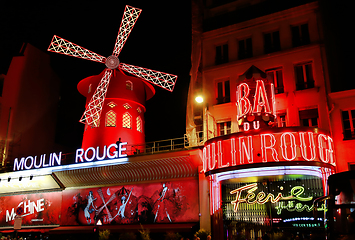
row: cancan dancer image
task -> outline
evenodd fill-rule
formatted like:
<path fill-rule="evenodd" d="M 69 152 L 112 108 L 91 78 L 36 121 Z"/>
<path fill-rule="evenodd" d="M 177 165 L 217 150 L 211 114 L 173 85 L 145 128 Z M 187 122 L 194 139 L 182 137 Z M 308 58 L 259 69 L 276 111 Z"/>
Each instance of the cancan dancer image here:
<path fill-rule="evenodd" d="M 91 214 L 93 211 L 97 211 L 96 207 L 94 205 L 94 201 L 98 198 L 94 198 L 93 193 L 94 192 L 90 191 L 88 196 L 87 197 L 88 200 L 87 205 L 84 210 L 84 214 L 88 224 L 91 224 Z M 90 208 L 91 207 L 93 208 Z"/>

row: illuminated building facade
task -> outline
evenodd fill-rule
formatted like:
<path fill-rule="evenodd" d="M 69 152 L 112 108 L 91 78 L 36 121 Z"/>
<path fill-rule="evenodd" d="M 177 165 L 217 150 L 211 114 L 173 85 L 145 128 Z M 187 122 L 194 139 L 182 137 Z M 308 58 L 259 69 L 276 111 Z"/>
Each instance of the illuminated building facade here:
<path fill-rule="evenodd" d="M 57 115 L 57 107 L 59 96 L 59 79 L 50 66 L 50 60 L 49 56 L 33 46 L 29 44 L 24 44 L 18 54 L 19 55 L 13 57 L 12 62 L 6 74 L 2 75 L 1 83 L 0 104 L 0 146 L 1 152 L 0 159 L 1 167 L 5 167 L 7 160 L 12 159 L 16 156 L 24 156 L 32 154 L 41 154 L 45 152 L 49 149 L 56 149 L 55 138 L 55 131 Z M 45 93 L 42 89 L 46 89 Z M 36 141 L 32 140 L 36 137 Z"/>
<path fill-rule="evenodd" d="M 353 90 L 336 93 L 330 91 L 323 40 L 317 1 L 295 6 L 280 6 L 272 10 L 266 7 L 268 0 L 246 7 L 249 1 L 206 1 L 201 6 L 198 1 L 193 1 L 193 28 L 191 80 L 187 112 L 187 135 L 190 146 L 183 150 L 141 155 L 130 148 L 131 140 L 119 139 L 125 132 L 110 131 L 116 127 L 139 134 L 131 139 L 140 143 L 144 137 L 144 118 L 141 124 L 135 121 L 145 110 L 144 103 L 155 91 L 146 84 L 134 77 L 128 77 L 119 71 L 113 69 L 112 91 L 121 89 L 124 99 L 108 94 L 105 99 L 100 122 L 86 126 L 83 145 L 70 156 L 52 147 L 46 147 L 37 151 L 18 152 L 10 157 L 13 162 L 12 171 L 0 174 L 1 232 L 9 233 L 18 227 L 21 218 L 21 231 L 43 231 L 55 234 L 65 233 L 92 234 L 95 225 L 104 224 L 101 228 L 110 229 L 112 233 L 139 230 L 140 224 L 154 232 L 165 232 L 169 230 L 193 233 L 200 228 L 211 230 L 213 239 L 230 239 L 241 237 L 256 239 L 266 232 L 280 229 L 281 233 L 304 233 L 323 228 L 323 218 L 313 220 L 312 209 L 312 200 L 326 194 L 326 178 L 333 172 L 346 170 L 351 157 L 353 130 Z M 82 79 L 78 87 L 80 92 L 87 97 L 87 104 L 103 74 Z M 201 105 L 195 104 L 194 97 L 199 93 L 205 98 Z M 130 95 L 138 84 L 138 94 L 146 92 L 146 97 Z M 105 132 L 109 127 L 110 132 L 106 138 Z"/>
<path fill-rule="evenodd" d="M 122 94 L 119 99 L 108 91 L 103 109 L 104 115 L 101 120 L 102 126 L 91 128 L 89 125 L 83 135 L 88 141 L 71 154 L 54 145 L 55 119 L 47 120 L 54 126 L 44 125 L 48 128 L 33 128 L 31 132 L 22 134 L 21 145 L 6 156 L 8 169 L 0 173 L 0 233 L 15 236 L 14 230 L 18 230 L 18 236 L 28 237 L 32 232 L 32 236 L 49 235 L 53 238 L 62 238 L 64 234 L 79 234 L 94 238 L 93 230 L 102 223 L 101 229 L 109 229 L 113 235 L 128 231 L 138 233 L 142 226 L 151 231 L 152 236 L 161 237 L 169 231 L 178 232 L 189 237 L 198 230 L 200 217 L 199 200 L 199 180 L 198 167 L 201 162 L 199 148 L 187 149 L 182 146 L 176 146 L 172 149 L 181 151 L 159 151 L 159 146 L 147 149 L 142 155 L 135 147 L 136 143 L 144 143 L 144 118 L 140 124 L 132 120 L 129 129 L 124 117 L 126 112 L 136 119 L 145 112 L 144 101 L 153 95 L 154 88 L 136 77 L 128 76 L 117 70 L 112 78 L 111 91 Z M 48 55 L 28 44 L 23 55 L 14 57 L 4 81 L 4 89 L 2 97 L 2 111 L 8 104 L 12 109 L 10 123 L 6 125 L 21 130 L 32 122 L 32 115 L 25 119 L 22 114 L 26 113 L 26 107 L 31 106 L 32 112 L 42 116 L 49 117 L 44 113 L 39 113 L 30 102 L 21 98 L 10 101 L 12 98 L 25 96 L 31 99 L 23 88 L 32 80 L 37 87 L 44 83 L 37 91 L 49 89 L 48 85 L 55 85 L 57 78 L 51 71 Z M 50 105 L 55 111 L 58 103 L 58 89 L 51 89 L 52 105 L 42 99 L 49 96 L 38 93 L 33 101 L 40 106 L 38 110 L 49 110 L 39 104 Z M 79 92 L 85 94 L 91 84 L 99 81 L 101 76 L 92 76 L 82 80 L 78 86 Z M 114 139 L 104 132 L 109 127 L 115 135 L 115 125 L 131 133 L 126 136 L 122 130 Z M 42 76 L 33 75 L 31 70 L 36 69 L 37 62 L 44 63 Z M 92 135 L 88 134 L 90 130 L 102 132 L 96 136 L 104 138 L 90 142 Z M 114 112 L 122 116 L 115 119 L 109 114 L 111 110 L 117 108 L 120 103 L 121 110 Z M 1 119 L 5 121 L 9 112 L 4 112 Z M 9 129 L 10 137 L 15 129 Z M 19 96 L 21 92 L 25 92 L 23 96 Z M 120 141 L 119 137 L 128 142 Z M 136 136 L 137 132 L 143 136 Z M 41 142 L 47 140 L 46 144 Z M 33 147 L 32 151 L 28 148 Z"/>
<path fill-rule="evenodd" d="M 240 237 L 255 239 L 269 231 L 274 234 L 292 234 L 310 234 L 311 228 L 321 230 L 323 226 L 323 218 L 313 220 L 312 209 L 312 200 L 326 194 L 326 180 L 330 173 L 349 170 L 351 166 L 351 149 L 355 146 L 352 140 L 353 126 L 354 90 L 332 93 L 331 89 L 324 41 L 321 11 L 317 1 L 305 1 L 301 3 L 261 1 L 211 1 L 192 1 L 192 58 L 191 79 L 187 112 L 187 134 L 191 144 L 203 147 L 203 165 L 201 169 L 210 188 L 209 192 L 211 221 L 210 225 L 215 239 L 234 239 Z M 203 101 L 195 102 L 195 96 L 203 97 Z M 269 88 L 269 84 L 273 85 L 273 91 Z M 280 228 L 280 232 L 271 232 Z"/>
<path fill-rule="evenodd" d="M 68 55 L 105 63 L 107 68 L 101 74 L 83 79 L 78 84 L 78 91 L 86 97 L 86 110 L 81 120 L 85 125 L 82 146 L 73 153 L 62 152 L 55 147 L 43 144 L 41 151 L 24 151 L 5 156 L 12 168 L 0 174 L 0 232 L 4 234 L 10 233 L 15 235 L 14 230 L 25 233 L 24 237 L 29 237 L 28 232 L 52 234 L 52 238 L 59 234 L 79 234 L 88 238 L 97 239 L 97 225 L 109 230 L 113 233 L 130 231 L 137 232 L 143 228 L 151 230 L 152 234 L 157 233 L 159 239 L 168 231 L 184 233 L 190 237 L 198 229 L 200 216 L 199 201 L 199 183 L 198 166 L 201 162 L 198 148 L 184 149 L 183 145 L 178 147 L 180 151 L 159 150 L 162 146 L 152 146 L 147 153 L 145 146 L 144 123 L 145 101 L 152 97 L 155 91 L 150 82 L 172 92 L 177 76 L 119 62 L 117 58 L 141 10 L 127 5 L 112 56 L 105 58 L 59 37 L 54 36 L 48 50 Z M 4 82 L 4 102 L 12 106 L 20 107 L 29 103 L 25 98 L 12 101 L 11 97 L 17 97 L 32 80 L 37 77 L 50 85 L 52 74 L 50 66 L 33 66 L 43 58 L 49 61 L 49 56 L 30 47 L 25 52 L 25 58 L 14 58 Z M 43 141 L 33 141 L 41 134 L 47 136 L 55 126 L 45 126 L 42 130 L 33 133 L 23 143 L 25 149 L 32 146 L 30 141 L 40 145 Z M 38 69 L 43 69 L 43 76 L 31 75 L 26 70 Z M 28 119 L 16 114 L 16 121 L 23 120 L 17 127 L 25 126 Z M 10 82 L 12 74 L 22 75 L 16 81 Z M 40 91 L 46 91 L 49 87 L 37 85 Z M 36 94 L 35 99 L 48 103 L 41 98 L 41 94 Z M 16 113 L 21 115 L 26 109 L 20 108 Z M 43 115 L 39 112 L 33 111 L 34 116 Z M 172 144 L 170 150 L 176 150 L 177 146 Z M 55 120 L 47 120 L 51 123 L 55 124 Z M 27 93 L 23 96 L 32 99 Z M 41 110 L 47 110 L 40 104 Z M 11 119 L 10 126 L 15 120 Z"/>

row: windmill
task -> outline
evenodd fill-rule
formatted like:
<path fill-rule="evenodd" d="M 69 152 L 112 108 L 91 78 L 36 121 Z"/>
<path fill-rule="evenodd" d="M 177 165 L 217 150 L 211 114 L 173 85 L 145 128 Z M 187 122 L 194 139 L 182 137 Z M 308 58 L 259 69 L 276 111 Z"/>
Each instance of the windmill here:
<path fill-rule="evenodd" d="M 170 74 L 136 66 L 120 62 L 118 57 L 142 10 L 131 6 L 126 5 L 125 9 L 119 30 L 112 54 L 110 57 L 104 57 L 100 55 L 82 47 L 64 39 L 58 36 L 54 35 L 49 47 L 48 51 L 54 52 L 75 57 L 89 60 L 97 62 L 104 63 L 106 67 L 95 91 L 92 95 L 90 101 L 87 102 L 86 108 L 80 120 L 83 123 L 92 128 L 99 127 L 99 123 L 109 84 L 113 74 L 123 71 L 169 91 L 173 91 L 177 76 Z"/>

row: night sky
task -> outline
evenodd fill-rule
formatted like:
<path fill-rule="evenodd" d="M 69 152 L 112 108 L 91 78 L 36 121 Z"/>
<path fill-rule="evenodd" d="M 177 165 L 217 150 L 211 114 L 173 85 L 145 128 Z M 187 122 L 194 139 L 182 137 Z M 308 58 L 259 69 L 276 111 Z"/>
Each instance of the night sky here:
<path fill-rule="evenodd" d="M 147 111 L 145 115 L 146 141 L 154 141 L 184 136 L 185 130 L 186 104 L 189 79 L 191 43 L 191 18 L 190 1 L 172 1 L 156 0 L 152 1 L 140 0 L 102 1 L 96 5 L 85 1 L 49 1 L 38 3 L 26 1 L 0 2 L 0 73 L 6 73 L 12 57 L 18 53 L 23 42 L 28 42 L 41 50 L 46 51 L 54 34 L 106 57 L 111 55 L 117 35 L 125 6 L 130 5 L 143 10 L 119 57 L 121 62 L 177 75 L 179 76 L 173 94 L 156 86 L 156 95 L 146 103 Z M 345 4 L 336 4 L 330 0 L 321 0 L 320 4 L 322 15 L 326 28 L 324 32 L 329 64 L 329 73 L 333 91 L 338 91 L 355 88 L 355 83 L 350 72 L 353 67 L 355 50 L 352 37 L 355 30 L 352 17 L 352 9 L 348 5 L 349 1 L 340 1 Z M 62 80 L 61 98 L 58 129 L 60 141 L 75 147 L 80 146 L 84 125 L 78 122 L 84 110 L 85 104 L 85 98 L 78 93 L 76 86 L 79 81 L 85 77 L 101 73 L 105 68 L 104 64 L 98 63 L 54 53 L 49 53 L 53 67 Z M 69 133 L 70 138 L 66 137 Z"/>
<path fill-rule="evenodd" d="M 12 57 L 18 53 L 23 42 L 27 42 L 46 52 L 54 34 L 106 57 L 112 54 L 113 49 L 123 14 L 126 5 L 141 8 L 142 12 L 119 56 L 121 62 L 177 75 L 179 76 L 173 93 L 155 86 L 156 95 L 146 103 L 147 111 L 145 115 L 146 125 L 146 142 L 179 137 L 183 137 L 185 130 L 186 104 L 189 79 L 191 43 L 191 13 L 189 1 L 139 1 L 101 1 L 96 4 L 82 1 L 47 1 L 39 3 L 15 1 L 11 3 L 0 3 L 0 73 L 6 73 Z M 62 81 L 61 98 L 58 129 L 71 134 L 71 139 L 63 138 L 64 133 L 59 134 L 59 141 L 74 147 L 80 146 L 84 125 L 78 122 L 85 108 L 85 99 L 77 90 L 76 85 L 83 78 L 101 73 L 106 65 L 55 53 L 48 52 L 51 58 L 51 64 Z"/>

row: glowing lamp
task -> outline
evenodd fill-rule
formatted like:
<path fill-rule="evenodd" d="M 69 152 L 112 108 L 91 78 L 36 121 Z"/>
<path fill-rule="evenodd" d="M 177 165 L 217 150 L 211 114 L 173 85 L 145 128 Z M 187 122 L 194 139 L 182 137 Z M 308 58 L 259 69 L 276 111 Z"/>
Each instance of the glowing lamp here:
<path fill-rule="evenodd" d="M 204 100 L 202 96 L 200 95 L 198 96 L 196 96 L 195 101 L 198 103 L 202 103 Z"/>

